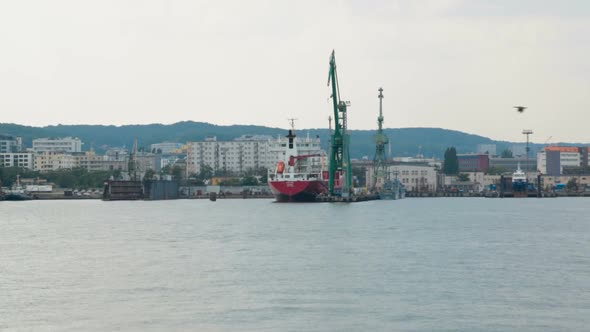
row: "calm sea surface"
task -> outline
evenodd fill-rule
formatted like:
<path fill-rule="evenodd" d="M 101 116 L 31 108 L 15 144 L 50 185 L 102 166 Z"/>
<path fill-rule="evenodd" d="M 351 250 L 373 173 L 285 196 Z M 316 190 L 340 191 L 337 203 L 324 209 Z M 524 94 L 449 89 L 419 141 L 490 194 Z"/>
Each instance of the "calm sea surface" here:
<path fill-rule="evenodd" d="M 0 331 L 55 331 L 590 331 L 590 198 L 525 199 L 439 198 L 338 204 L 281 204 L 266 200 L 185 200 L 146 202 L 54 201 L 0 202 Z"/>

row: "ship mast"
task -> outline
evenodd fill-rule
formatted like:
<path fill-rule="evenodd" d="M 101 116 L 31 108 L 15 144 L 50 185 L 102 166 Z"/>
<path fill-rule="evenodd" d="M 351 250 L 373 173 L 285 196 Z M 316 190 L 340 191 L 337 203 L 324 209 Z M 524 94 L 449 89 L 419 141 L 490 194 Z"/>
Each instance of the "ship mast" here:
<path fill-rule="evenodd" d="M 329 172 L 329 191 L 331 195 L 337 196 L 348 197 L 352 189 L 352 171 L 350 162 L 349 147 L 350 137 L 347 131 L 347 108 L 351 103 L 340 100 L 339 87 L 336 69 L 335 52 L 333 51 L 330 58 L 330 67 L 328 85 L 331 83 L 332 89 L 333 113 L 334 117 L 334 130 L 331 136 L 331 140 Z M 336 192 L 335 183 L 337 173 L 339 176 L 341 189 Z"/>

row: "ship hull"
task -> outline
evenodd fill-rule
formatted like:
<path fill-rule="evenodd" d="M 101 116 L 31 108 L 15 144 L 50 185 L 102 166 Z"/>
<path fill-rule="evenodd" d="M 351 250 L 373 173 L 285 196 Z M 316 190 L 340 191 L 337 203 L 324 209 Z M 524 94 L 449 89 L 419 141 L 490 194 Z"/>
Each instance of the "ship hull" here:
<path fill-rule="evenodd" d="M 327 193 L 328 189 L 325 182 L 317 180 L 309 181 L 297 180 L 299 181 L 269 181 L 269 186 L 275 197 L 277 202 L 315 202 L 318 195 Z"/>

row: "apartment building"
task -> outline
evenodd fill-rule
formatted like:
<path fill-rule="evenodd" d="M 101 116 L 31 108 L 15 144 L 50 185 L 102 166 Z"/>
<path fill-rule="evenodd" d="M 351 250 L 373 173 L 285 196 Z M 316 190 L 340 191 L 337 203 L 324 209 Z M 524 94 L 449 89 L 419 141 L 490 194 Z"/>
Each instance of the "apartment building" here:
<path fill-rule="evenodd" d="M 35 153 L 44 152 L 64 152 L 73 153 L 82 151 L 82 141 L 78 138 L 68 137 L 63 138 L 39 138 L 33 140 L 33 150 Z"/>
<path fill-rule="evenodd" d="M 17 137 L 12 135 L 0 134 L 0 153 L 4 153 L 21 152 L 22 150 L 22 139 L 21 137 Z"/>
<path fill-rule="evenodd" d="M 202 141 L 188 143 L 187 160 L 187 169 L 189 173 L 199 173 L 204 166 L 210 167 L 215 171 L 223 171 L 233 173 L 240 174 L 251 168 L 254 169 L 261 167 L 268 167 L 275 164 L 269 152 L 269 141 L 268 137 L 252 136 L 250 137 L 244 137 L 231 141 L 219 141 L 214 137 L 210 137 Z"/>
<path fill-rule="evenodd" d="M 0 154 L 0 167 L 19 167 L 26 168 L 32 170 L 34 169 L 34 158 L 32 153 L 20 152 L 4 152 Z"/>

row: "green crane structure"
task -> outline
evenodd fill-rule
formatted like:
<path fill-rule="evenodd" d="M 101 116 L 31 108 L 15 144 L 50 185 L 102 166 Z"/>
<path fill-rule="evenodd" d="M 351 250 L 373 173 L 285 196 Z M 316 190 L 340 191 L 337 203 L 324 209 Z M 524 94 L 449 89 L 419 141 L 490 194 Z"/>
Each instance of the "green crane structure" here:
<path fill-rule="evenodd" d="M 350 105 L 350 102 L 345 102 L 340 99 L 339 88 L 336 67 L 335 52 L 333 51 L 330 58 L 330 67 L 328 85 L 329 86 L 331 81 L 334 118 L 334 130 L 331 135 L 330 157 L 329 164 L 329 191 L 331 195 L 336 196 L 348 197 L 352 191 L 352 173 L 349 150 L 350 136 L 347 131 L 347 109 Z M 339 180 L 339 188 L 336 187 L 336 180 Z"/>
<path fill-rule="evenodd" d="M 387 170 L 385 149 L 385 145 L 389 143 L 388 137 L 384 134 L 383 129 L 383 121 L 384 119 L 382 111 L 383 88 L 378 88 L 379 94 L 378 96 L 379 100 L 379 105 L 378 128 L 377 132 L 374 136 L 374 140 L 376 145 L 376 150 L 373 162 L 373 174 L 372 189 L 374 190 L 378 189 L 379 179 L 387 180 Z"/>

